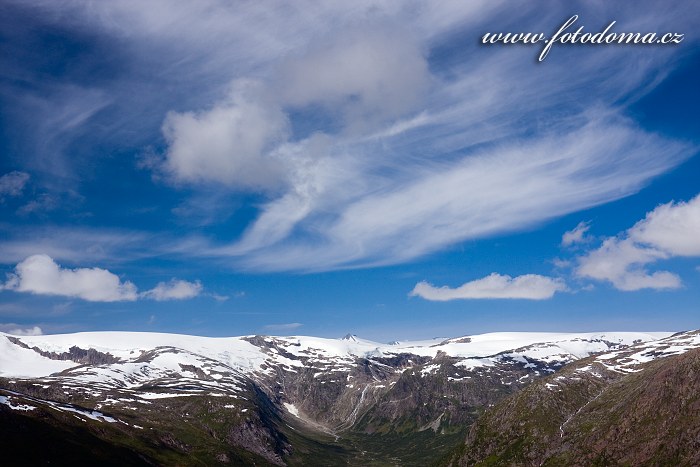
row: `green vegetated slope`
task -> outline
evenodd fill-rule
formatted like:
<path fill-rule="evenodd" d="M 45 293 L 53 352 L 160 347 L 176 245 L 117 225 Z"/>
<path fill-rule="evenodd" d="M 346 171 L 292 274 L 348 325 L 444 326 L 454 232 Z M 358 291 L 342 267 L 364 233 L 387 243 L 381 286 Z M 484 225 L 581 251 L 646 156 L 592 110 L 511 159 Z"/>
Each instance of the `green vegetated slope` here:
<path fill-rule="evenodd" d="M 444 461 L 445 465 L 521 465 L 525 466 L 553 465 L 622 465 L 635 466 L 644 465 L 693 466 L 700 465 L 700 348 L 681 355 L 661 358 L 642 365 L 638 371 L 622 374 L 609 370 L 590 359 L 570 365 L 557 374 L 537 382 L 488 411 L 472 426 L 465 442 Z M 587 366 L 592 367 L 593 371 L 578 371 Z"/>
<path fill-rule="evenodd" d="M 3 462 L 12 460 L 11 465 L 150 465 L 176 466 L 258 465 L 330 465 L 351 463 L 357 453 L 337 442 L 334 437 L 294 424 L 294 420 L 284 420 L 278 410 L 262 396 L 245 400 L 203 396 L 156 399 L 146 408 L 137 410 L 112 410 L 107 416 L 116 418 L 119 422 L 86 419 L 41 403 L 34 397 L 22 397 L 13 392 L 11 396 L 15 405 L 32 405 L 33 410 L 19 411 L 0 404 L 0 434 L 4 445 L 12 448 L 3 451 Z M 91 401 L 84 401 L 86 407 Z M 0 394 L 9 394 L 1 390 Z"/>

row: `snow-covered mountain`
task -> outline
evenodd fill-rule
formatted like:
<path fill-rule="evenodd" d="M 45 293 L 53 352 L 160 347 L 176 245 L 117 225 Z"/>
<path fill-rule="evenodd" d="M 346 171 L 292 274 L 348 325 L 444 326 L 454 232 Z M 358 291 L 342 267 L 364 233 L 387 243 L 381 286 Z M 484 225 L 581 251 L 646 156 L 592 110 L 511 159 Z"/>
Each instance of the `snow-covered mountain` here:
<path fill-rule="evenodd" d="M 195 412 L 203 409 L 194 401 L 205 401 L 209 411 L 221 411 L 222 420 L 239 425 L 226 428 L 236 433 L 230 442 L 275 464 L 286 462 L 293 447 L 288 430 L 330 437 L 336 443 L 382 433 L 396 437 L 442 435 L 425 441 L 425 450 L 438 452 L 475 420 L 484 408 L 570 363 L 595 355 L 595 359 L 578 369 L 598 373 L 602 367 L 617 372 L 634 372 L 639 364 L 700 346 L 697 334 L 617 332 L 591 333 L 492 333 L 455 338 L 381 344 L 349 335 L 339 340 L 304 336 L 250 336 L 215 338 L 156 333 L 96 332 L 59 335 L 29 336 L 0 335 L 0 407 L 28 414 L 37 406 L 67 412 L 85 422 L 141 429 L 158 430 L 164 408 Z M 408 452 L 398 443 L 395 452 Z"/>
<path fill-rule="evenodd" d="M 150 367 L 167 370 L 179 370 L 181 365 L 200 365 L 204 371 L 215 362 L 225 367 L 226 371 L 236 371 L 248 374 L 269 374 L 274 366 L 292 371 L 296 367 L 309 365 L 330 371 L 340 371 L 359 358 L 385 358 L 405 354 L 433 358 L 440 353 L 460 359 L 460 365 L 466 367 L 486 367 L 509 358 L 523 359 L 549 363 L 565 363 L 596 353 L 628 346 L 637 342 L 652 341 L 671 335 L 667 332 L 647 333 L 622 332 L 602 333 L 493 333 L 449 339 L 381 344 L 349 335 L 341 339 L 330 339 L 302 336 L 283 337 L 253 336 L 218 338 L 156 333 L 120 332 L 91 332 L 61 335 L 15 336 L 0 333 L 0 376 L 13 377 L 42 377 L 80 366 L 81 360 L 71 357 L 71 348 L 93 350 L 99 354 L 109 355 L 112 360 L 99 367 L 100 372 L 111 365 L 124 368 L 124 375 L 131 374 L 146 357 Z M 92 379 L 86 377 L 85 381 L 96 381 L 97 375 Z"/>
<path fill-rule="evenodd" d="M 448 362 L 453 368 L 449 381 L 463 381 L 477 374 L 501 374 L 504 368 L 519 367 L 518 381 L 553 372 L 563 365 L 595 353 L 619 351 L 635 343 L 652 342 L 671 334 L 622 332 L 600 333 L 493 333 L 456 338 L 382 344 L 349 335 L 341 339 L 329 339 L 304 336 L 281 337 L 251 336 L 216 338 L 156 333 L 118 332 L 93 332 L 59 335 L 29 336 L 0 335 L 0 377 L 34 379 L 44 385 L 60 385 L 67 392 L 76 392 L 95 397 L 112 390 L 128 391 L 137 399 L 147 399 L 223 393 L 233 396 L 246 390 L 248 383 L 258 384 L 295 415 L 299 416 L 297 405 L 314 414 L 307 400 L 295 397 L 292 391 L 275 390 L 283 382 L 296 381 L 300 372 L 308 375 L 319 384 L 344 383 L 345 392 L 362 394 L 388 388 L 405 372 L 423 377 L 437 372 Z M 359 381 L 355 373 L 359 363 L 367 366 L 371 376 L 370 381 Z M 511 372 L 499 376 L 504 383 L 511 384 Z M 353 420 L 363 407 L 354 406 L 350 416 Z M 346 424 L 348 419 L 343 414 L 340 420 L 324 420 L 332 422 Z M 115 401 L 105 399 L 100 405 Z"/>

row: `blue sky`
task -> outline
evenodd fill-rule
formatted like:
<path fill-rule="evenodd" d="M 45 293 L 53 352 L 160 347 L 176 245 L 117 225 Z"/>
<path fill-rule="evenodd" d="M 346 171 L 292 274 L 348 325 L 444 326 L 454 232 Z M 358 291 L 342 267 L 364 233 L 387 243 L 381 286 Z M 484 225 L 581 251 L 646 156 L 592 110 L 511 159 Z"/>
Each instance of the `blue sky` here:
<path fill-rule="evenodd" d="M 125 329 L 221 336 L 258 333 L 339 336 L 349 332 L 381 341 L 499 331 L 681 330 L 700 327 L 700 155 L 697 79 L 700 63 L 694 20 L 700 12 L 695 2 L 605 2 L 419 2 L 311 2 L 139 1 L 92 2 L 57 0 L 4 2 L 0 16 L 0 330 L 22 334 Z M 548 38 L 575 13 L 583 32 L 600 32 L 614 20 L 613 32 L 685 34 L 679 44 L 554 44 L 545 61 L 537 61 L 543 45 L 482 45 L 484 33 L 543 32 Z"/>

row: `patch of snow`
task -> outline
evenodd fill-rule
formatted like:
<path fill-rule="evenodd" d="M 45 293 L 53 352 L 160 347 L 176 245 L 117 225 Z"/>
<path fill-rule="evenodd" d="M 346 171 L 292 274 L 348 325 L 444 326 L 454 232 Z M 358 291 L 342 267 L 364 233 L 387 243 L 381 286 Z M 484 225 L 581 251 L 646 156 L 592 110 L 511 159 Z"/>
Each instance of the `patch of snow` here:
<path fill-rule="evenodd" d="M 297 408 L 294 404 L 287 403 L 283 403 L 283 405 L 289 413 L 298 418 L 299 418 L 299 412 Z"/>
<path fill-rule="evenodd" d="M 24 404 L 20 404 L 16 405 L 12 403 L 8 396 L 0 396 L 0 404 L 2 404 L 7 405 L 10 409 L 14 410 L 27 411 L 35 410 L 37 408 L 34 406 Z"/>

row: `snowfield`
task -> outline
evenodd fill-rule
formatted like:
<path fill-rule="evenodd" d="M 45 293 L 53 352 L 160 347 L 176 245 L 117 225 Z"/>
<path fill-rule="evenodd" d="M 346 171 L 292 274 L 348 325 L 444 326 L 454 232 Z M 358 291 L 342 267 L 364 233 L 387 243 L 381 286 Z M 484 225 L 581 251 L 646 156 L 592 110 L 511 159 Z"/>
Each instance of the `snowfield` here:
<path fill-rule="evenodd" d="M 439 352 L 464 360 L 459 365 L 466 368 L 487 367 L 506 357 L 526 363 L 532 360 L 543 362 L 568 362 L 596 353 L 616 350 L 640 342 L 650 342 L 670 336 L 670 332 L 539 333 L 523 332 L 492 333 L 449 339 L 383 344 L 348 336 L 342 339 L 331 339 L 305 336 L 275 337 L 248 336 L 217 338 L 158 333 L 124 332 L 89 332 L 62 335 L 10 336 L 0 332 L 0 377 L 45 377 L 62 372 L 90 383 L 106 383 L 130 387 L 154 376 L 164 377 L 178 375 L 188 377 L 203 377 L 193 373 L 191 368 L 198 368 L 214 382 L 221 380 L 223 375 L 261 373 L 270 372 L 272 367 L 281 367 L 289 371 L 308 365 L 321 365 L 324 371 L 347 371 L 357 358 L 389 357 L 405 354 L 434 358 Z M 42 356 L 32 348 L 56 354 L 68 353 L 72 347 L 89 349 L 118 358 L 120 363 L 83 367 L 69 360 L 58 360 Z M 12 343 L 10 338 L 20 342 L 25 347 Z"/>

